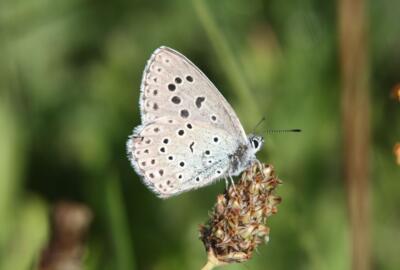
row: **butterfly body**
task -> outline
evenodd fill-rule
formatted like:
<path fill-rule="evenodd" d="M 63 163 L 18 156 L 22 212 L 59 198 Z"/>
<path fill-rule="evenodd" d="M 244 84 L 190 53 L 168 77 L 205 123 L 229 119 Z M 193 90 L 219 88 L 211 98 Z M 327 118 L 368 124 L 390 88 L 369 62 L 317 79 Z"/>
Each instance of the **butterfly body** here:
<path fill-rule="evenodd" d="M 127 153 L 133 167 L 142 178 L 144 183 L 160 197 L 166 198 L 188 190 L 195 189 L 210 184 L 220 178 L 239 174 L 256 160 L 255 154 L 262 146 L 262 138 L 254 135 L 246 136 L 244 130 L 232 108 L 216 88 L 199 69 L 181 54 L 167 47 L 161 47 L 153 53 L 145 69 L 142 80 L 140 99 L 140 106 L 142 121 L 142 125 L 135 128 L 127 143 Z"/>
<path fill-rule="evenodd" d="M 256 159 L 256 152 L 262 147 L 263 143 L 263 139 L 261 136 L 249 135 L 248 142 L 247 144 L 243 144 L 238 146 L 234 153 L 228 155 L 230 162 L 229 170 L 227 176 L 236 176 L 238 175 L 252 164 Z M 254 145 L 254 141 L 256 144 L 258 145 Z"/>

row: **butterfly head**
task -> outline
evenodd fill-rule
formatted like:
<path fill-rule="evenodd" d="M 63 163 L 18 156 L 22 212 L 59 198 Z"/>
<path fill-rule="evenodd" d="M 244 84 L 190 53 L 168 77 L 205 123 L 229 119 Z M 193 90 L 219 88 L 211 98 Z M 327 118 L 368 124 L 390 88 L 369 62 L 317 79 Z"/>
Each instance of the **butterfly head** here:
<path fill-rule="evenodd" d="M 253 148 L 254 152 L 257 152 L 262 148 L 264 141 L 263 137 L 258 135 L 253 134 L 249 134 L 248 137 L 250 145 Z"/>

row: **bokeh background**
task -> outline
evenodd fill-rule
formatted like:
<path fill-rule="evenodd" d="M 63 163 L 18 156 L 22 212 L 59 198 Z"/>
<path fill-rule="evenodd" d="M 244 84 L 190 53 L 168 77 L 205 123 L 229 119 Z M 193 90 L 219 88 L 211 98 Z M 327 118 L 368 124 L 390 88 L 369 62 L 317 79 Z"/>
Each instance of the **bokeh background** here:
<path fill-rule="evenodd" d="M 400 53 L 399 0 L 355 1 L 356 5 L 345 5 L 346 1 L 210 0 L 135 1 L 45 0 L 1 0 L 0 5 L 0 269 L 199 269 L 206 261 L 206 254 L 198 235 L 198 226 L 205 222 L 218 194 L 224 190 L 224 182 L 166 200 L 157 199 L 140 181 L 126 158 L 125 142 L 134 127 L 140 123 L 138 101 L 140 80 L 146 61 L 155 48 L 167 45 L 183 53 L 204 71 L 234 107 L 248 133 L 264 115 L 267 119 L 260 129 L 302 128 L 302 134 L 266 134 L 264 148 L 258 157 L 261 161 L 273 164 L 284 184 L 277 191 L 284 198 L 278 213 L 270 219 L 270 243 L 261 246 L 248 263 L 225 266 L 220 269 L 400 269 L 400 166 L 396 164 L 393 147 L 400 139 L 400 106 L 396 86 L 400 81 Z M 344 90 L 343 77 L 346 58 L 364 73 L 362 92 L 368 107 L 360 122 L 367 122 L 366 133 L 355 132 L 355 140 L 366 138 L 366 160 L 359 169 L 367 171 L 359 189 L 349 189 L 347 153 L 345 123 L 352 114 L 343 109 Z M 343 30 L 358 24 L 363 41 L 352 51 L 342 54 L 348 37 Z M 361 234 L 368 247 L 358 255 L 354 253 L 354 222 L 363 228 Z M 352 215 L 350 199 L 361 198 L 360 213 L 367 213 L 360 221 Z M 361 267 L 354 264 L 356 256 L 365 258 L 367 264 Z M 349 95 L 355 113 L 363 110 Z M 361 10 L 361 24 L 357 17 L 354 10 Z M 351 56 L 361 51 L 361 59 Z M 346 24 L 339 27 L 344 15 Z"/>

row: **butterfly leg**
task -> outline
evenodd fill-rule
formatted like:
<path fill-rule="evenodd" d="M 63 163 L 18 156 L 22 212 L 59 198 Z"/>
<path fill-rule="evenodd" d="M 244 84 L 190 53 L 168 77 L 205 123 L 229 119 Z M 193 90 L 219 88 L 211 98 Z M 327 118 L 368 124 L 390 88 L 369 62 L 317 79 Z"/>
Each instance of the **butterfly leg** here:
<path fill-rule="evenodd" d="M 265 177 L 264 172 L 262 169 L 263 168 L 261 162 L 257 159 L 256 158 L 255 163 L 256 163 L 258 167 L 261 172 L 262 176 Z"/>
<path fill-rule="evenodd" d="M 236 188 L 234 182 L 234 181 L 231 175 L 229 175 L 230 181 L 233 188 L 236 193 Z"/>
<path fill-rule="evenodd" d="M 225 181 L 226 189 L 227 191 L 229 187 L 229 183 L 227 177 L 225 177 Z"/>

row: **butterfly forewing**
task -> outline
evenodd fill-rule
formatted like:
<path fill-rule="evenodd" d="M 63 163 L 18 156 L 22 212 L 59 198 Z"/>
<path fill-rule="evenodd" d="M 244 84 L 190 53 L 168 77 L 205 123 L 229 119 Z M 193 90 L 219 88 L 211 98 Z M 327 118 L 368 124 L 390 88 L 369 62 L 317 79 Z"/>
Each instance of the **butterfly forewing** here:
<path fill-rule="evenodd" d="M 246 136 L 244 130 L 231 106 L 229 104 L 207 77 L 191 62 L 181 54 L 169 48 L 161 47 L 155 51 L 149 60 L 144 72 L 142 81 L 140 102 L 143 122 L 154 120 L 155 118 L 169 114 L 184 118 L 187 114 L 194 119 L 211 123 L 212 125 L 233 133 L 237 138 L 245 140 Z"/>
<path fill-rule="evenodd" d="M 217 89 L 199 69 L 181 54 L 169 48 L 161 47 L 155 51 L 148 62 L 143 75 L 141 90 L 140 103 L 142 119 L 142 125 L 136 128 L 128 143 L 128 152 L 132 164 L 136 170 L 143 178 L 145 184 L 161 197 L 168 197 L 192 189 L 206 185 L 225 175 L 229 165 L 229 157 L 239 145 L 245 143 L 246 135 L 234 111 Z"/>

